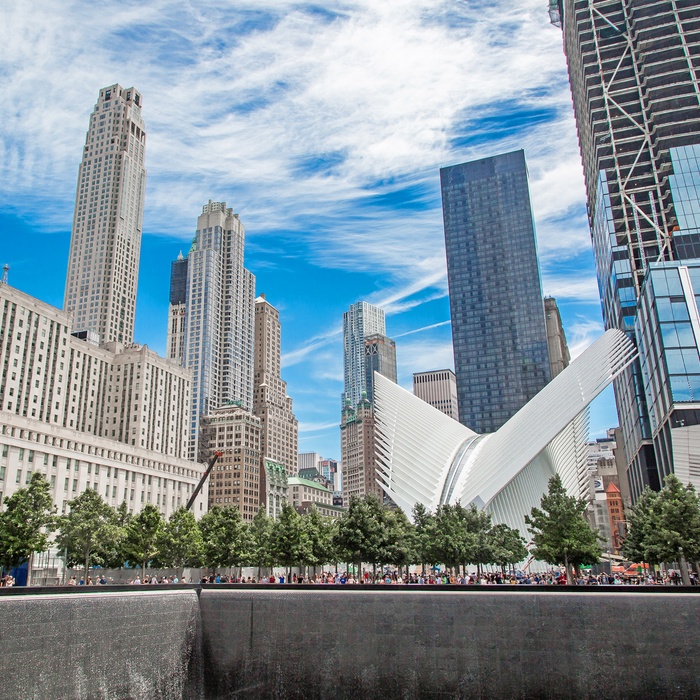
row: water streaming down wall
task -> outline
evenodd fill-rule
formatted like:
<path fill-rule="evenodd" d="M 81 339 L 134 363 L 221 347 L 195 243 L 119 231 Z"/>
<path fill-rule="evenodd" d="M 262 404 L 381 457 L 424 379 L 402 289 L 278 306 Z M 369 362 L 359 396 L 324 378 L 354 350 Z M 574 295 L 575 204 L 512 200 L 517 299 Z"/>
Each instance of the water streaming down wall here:
<path fill-rule="evenodd" d="M 145 700 L 197 700 L 202 697 L 201 685 L 200 616 L 196 590 L 163 591 L 156 594 L 136 591 L 125 592 L 100 592 L 69 595 L 53 594 L 4 597 L 0 599 L 0 617 L 3 639 L 0 655 L 0 692 L 7 698 L 27 700 L 125 700 L 130 697 Z"/>

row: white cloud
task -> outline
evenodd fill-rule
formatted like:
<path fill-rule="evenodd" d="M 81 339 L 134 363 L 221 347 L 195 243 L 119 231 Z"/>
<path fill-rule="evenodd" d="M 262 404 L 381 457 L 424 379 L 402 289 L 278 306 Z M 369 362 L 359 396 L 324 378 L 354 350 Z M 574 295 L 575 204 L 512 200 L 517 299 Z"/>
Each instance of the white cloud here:
<path fill-rule="evenodd" d="M 0 103 L 0 182 L 0 207 L 30 217 L 33 227 L 62 232 L 70 229 L 78 164 L 89 115 L 100 87 L 116 82 L 141 90 L 148 136 L 145 232 L 190 239 L 201 207 L 209 198 L 223 200 L 240 213 L 250 245 L 268 250 L 271 262 L 302 260 L 318 267 L 374 275 L 375 285 L 352 291 L 394 315 L 406 314 L 447 294 L 438 167 L 518 148 L 526 150 L 545 292 L 567 302 L 598 300 L 594 276 L 561 268 L 589 250 L 582 174 L 559 30 L 550 25 L 543 0 L 456 3 L 451 0 L 330 0 L 318 6 L 287 0 L 205 0 L 183 3 L 178 0 L 104 0 L 98 4 L 80 0 L 26 0 L 3 7 L 0 28 L 0 58 L 4 79 Z M 338 363 L 320 369 L 312 360 L 325 344 L 340 337 L 339 320 L 319 315 L 307 321 L 308 339 L 284 354 L 284 368 L 306 366 L 309 384 L 338 381 Z M 425 332 L 426 345 L 402 343 L 399 352 L 405 373 L 452 365 L 450 345 L 429 346 L 430 331 Z M 300 283 L 293 294 L 315 293 Z"/>

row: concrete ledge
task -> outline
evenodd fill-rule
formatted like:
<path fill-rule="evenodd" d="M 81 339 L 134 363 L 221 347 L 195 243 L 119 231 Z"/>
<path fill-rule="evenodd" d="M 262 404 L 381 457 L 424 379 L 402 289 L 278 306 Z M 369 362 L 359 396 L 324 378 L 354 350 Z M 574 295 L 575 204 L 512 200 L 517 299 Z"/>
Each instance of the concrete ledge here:
<path fill-rule="evenodd" d="M 235 698 L 355 698 L 359 697 L 525 699 L 682 699 L 700 696 L 694 636 L 700 619 L 700 588 L 649 587 L 445 586 L 441 587 L 224 585 L 113 586 L 0 590 L 0 618 L 3 624 L 3 645 L 0 657 L 0 685 L 6 697 L 17 698 L 192 700 Z"/>

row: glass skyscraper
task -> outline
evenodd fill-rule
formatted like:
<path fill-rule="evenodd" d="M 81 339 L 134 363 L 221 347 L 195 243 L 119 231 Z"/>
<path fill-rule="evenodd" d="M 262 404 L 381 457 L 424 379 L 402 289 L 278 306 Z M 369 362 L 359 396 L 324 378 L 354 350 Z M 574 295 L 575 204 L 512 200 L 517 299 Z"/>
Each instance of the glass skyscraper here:
<path fill-rule="evenodd" d="M 460 422 L 479 433 L 495 432 L 547 384 L 550 373 L 542 295 L 524 152 L 521 150 L 440 169 L 453 343 Z"/>
<path fill-rule="evenodd" d="M 367 392 L 365 362 L 365 338 L 374 335 L 385 335 L 386 331 L 384 310 L 366 302 L 355 302 L 343 315 L 344 378 L 344 390 L 342 398 L 342 407 L 345 408 L 347 400 L 353 409 L 363 397 L 363 392 Z"/>
<path fill-rule="evenodd" d="M 549 0 L 551 22 L 562 29 L 587 190 L 588 210 L 605 327 L 624 329 L 632 339 L 638 340 L 635 327 L 641 291 L 652 264 L 668 261 L 688 261 L 700 257 L 699 151 L 700 147 L 700 5 L 694 0 Z M 658 489 L 665 472 L 662 424 L 650 422 L 648 399 L 640 362 L 636 362 L 614 382 L 622 439 L 619 448 L 623 451 L 632 497 L 637 498 L 646 484 Z"/>

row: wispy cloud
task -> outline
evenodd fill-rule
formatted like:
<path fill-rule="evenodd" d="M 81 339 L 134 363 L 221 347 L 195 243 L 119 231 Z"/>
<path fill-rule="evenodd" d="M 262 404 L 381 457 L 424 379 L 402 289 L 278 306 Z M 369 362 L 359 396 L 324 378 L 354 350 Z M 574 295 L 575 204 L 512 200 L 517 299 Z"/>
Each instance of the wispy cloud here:
<path fill-rule="evenodd" d="M 420 333 L 440 327 L 448 325 L 451 325 L 451 320 L 447 320 L 445 321 L 439 322 L 401 333 L 393 335 L 395 339 L 398 338 L 403 337 L 414 334 Z"/>
<path fill-rule="evenodd" d="M 384 307 L 390 316 L 405 318 L 406 335 L 423 333 L 427 338 L 444 323 L 432 323 L 420 313 L 447 294 L 438 168 L 520 147 L 526 151 L 546 292 L 567 303 L 590 303 L 597 295 L 594 275 L 574 269 L 590 249 L 580 160 L 559 31 L 549 24 L 543 0 L 474 1 L 432 0 L 334 0 L 319 4 L 283 0 L 205 0 L 183 3 L 178 0 L 105 0 L 101 2 L 28 0 L 3 7 L 0 34 L 3 88 L 0 98 L 0 208 L 29 219 L 36 230 L 65 232 L 70 229 L 78 164 L 90 112 L 100 87 L 116 82 L 140 88 L 148 136 L 145 232 L 190 240 L 201 205 L 211 198 L 227 201 L 240 215 L 261 276 L 284 276 L 290 288 L 280 308 L 291 308 L 304 299 L 310 308 L 282 361 L 298 390 L 327 385 L 335 397 L 339 363 L 317 359 L 326 344 L 340 349 L 338 309 L 362 298 Z M 400 356 L 414 372 L 420 370 L 419 346 L 401 342 Z M 337 271 L 338 288 L 316 288 L 312 269 Z M 422 360 L 451 366 L 451 349 L 438 342 Z M 321 293 L 344 299 L 329 310 L 312 299 Z M 306 277 L 293 276 L 303 262 Z"/>

